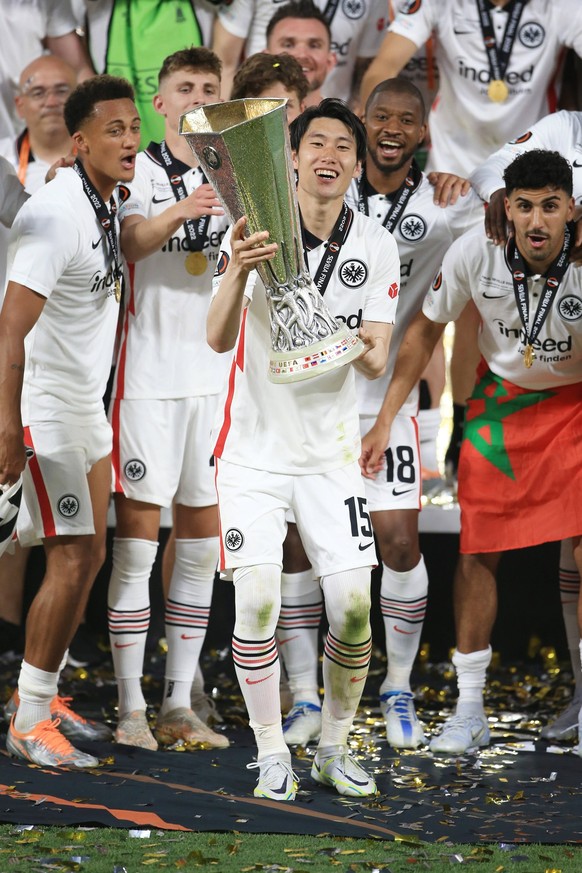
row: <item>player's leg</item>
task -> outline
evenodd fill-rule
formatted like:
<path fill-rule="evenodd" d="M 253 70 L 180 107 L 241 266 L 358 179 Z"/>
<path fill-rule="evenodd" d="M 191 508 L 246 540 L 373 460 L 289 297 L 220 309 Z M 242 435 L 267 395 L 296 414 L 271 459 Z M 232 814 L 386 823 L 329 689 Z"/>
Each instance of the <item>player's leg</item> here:
<path fill-rule="evenodd" d="M 283 724 L 283 730 L 287 744 L 303 745 L 319 737 L 321 729 L 321 704 L 318 685 L 318 651 L 319 627 L 323 610 L 323 599 L 319 581 L 315 579 L 295 524 L 288 522 L 288 531 L 283 547 L 283 571 L 281 581 L 281 610 L 276 633 L 280 656 L 284 665 L 293 702 Z"/>
<path fill-rule="evenodd" d="M 73 737 L 80 734 L 84 739 L 109 738 L 110 732 L 106 726 L 84 720 L 70 709 L 68 702 L 58 696 L 58 677 L 65 652 L 83 614 L 91 587 L 105 556 L 106 517 L 110 480 L 110 458 L 106 454 L 112 444 L 108 425 L 85 428 L 52 424 L 48 426 L 27 429 L 27 441 L 36 451 L 24 475 L 25 511 L 19 519 L 20 534 L 25 542 L 41 536 L 45 548 L 46 560 L 45 577 L 29 611 L 27 622 L 27 641 L 18 684 L 18 708 L 12 719 L 7 738 L 8 751 L 40 765 L 79 767 L 95 766 L 97 759 L 76 749 L 64 734 L 65 730 Z"/>
<path fill-rule="evenodd" d="M 285 514 L 292 500 L 292 477 L 242 467 L 217 459 L 216 483 L 219 500 L 221 538 L 220 568 L 223 572 L 232 571 L 235 588 L 235 622 L 232 645 L 233 661 L 257 745 L 257 762 L 250 766 L 259 768 L 258 783 L 254 790 L 255 795 L 277 800 L 293 800 L 298 783 L 291 768 L 291 755 L 283 736 L 279 692 L 280 668 L 275 632 L 280 610 L 280 582 L 282 559 L 282 545 L 286 532 Z"/>
<path fill-rule="evenodd" d="M 544 739 L 559 740 L 569 740 L 575 738 L 578 732 L 578 718 L 582 703 L 582 674 L 580 645 L 581 635 L 578 622 L 578 603 L 580 592 L 580 574 L 574 557 L 572 540 L 568 539 L 561 542 L 559 565 L 559 583 L 562 612 L 575 685 L 574 695 L 570 704 L 560 713 L 556 719 L 542 728 L 541 735 Z"/>
<path fill-rule="evenodd" d="M 219 551 L 218 528 L 218 517 L 216 505 L 204 506 L 186 506 L 177 502 L 175 509 L 175 557 L 166 605 L 165 622 L 168 651 L 166 661 L 164 695 L 163 702 L 156 726 L 156 737 L 163 745 L 181 740 L 192 743 L 203 743 L 214 748 L 223 748 L 229 745 L 228 739 L 207 726 L 191 708 L 192 686 L 207 629 Z"/>
<path fill-rule="evenodd" d="M 418 416 L 419 437 L 421 457 L 422 477 L 427 489 L 436 481 L 441 482 L 438 460 L 438 438 L 441 422 L 440 403 L 446 380 L 445 376 L 446 370 L 443 337 L 441 337 L 434 349 L 430 360 L 421 377 L 420 405 Z"/>
<path fill-rule="evenodd" d="M 360 797 L 376 792 L 375 782 L 348 751 L 348 738 L 366 680 L 371 652 L 370 605 L 370 586 L 371 566 L 375 563 L 374 540 L 358 463 L 326 474 L 296 477 L 293 507 L 301 537 L 315 572 L 321 579 L 329 626 L 324 648 L 323 666 L 324 694 L 321 735 L 311 773 L 314 780 L 333 787 L 341 794 Z"/>
<path fill-rule="evenodd" d="M 460 554 L 454 584 L 454 598 L 457 645 L 453 658 L 457 676 L 458 696 L 455 714 L 446 721 L 441 733 L 431 741 L 430 748 L 433 752 L 453 754 L 460 754 L 472 747 L 488 745 L 489 741 L 489 731 L 483 700 L 487 671 L 491 658 L 490 640 L 497 609 L 496 573 L 500 558 L 500 552 L 474 555 Z"/>
<path fill-rule="evenodd" d="M 421 485 L 421 468 L 416 423 L 413 417 L 399 414 L 394 421 L 384 463 L 376 478 L 365 480 L 366 494 L 382 563 L 380 603 L 385 632 L 387 663 L 387 672 L 380 689 L 380 705 L 385 719 L 388 743 L 393 746 L 403 748 L 416 748 L 425 741 L 424 730 L 416 714 L 410 682 L 410 675 L 418 651 L 425 613 L 428 590 L 428 577 L 419 546 L 418 531 Z M 370 430 L 375 419 L 362 416 L 360 423 L 362 435 Z"/>

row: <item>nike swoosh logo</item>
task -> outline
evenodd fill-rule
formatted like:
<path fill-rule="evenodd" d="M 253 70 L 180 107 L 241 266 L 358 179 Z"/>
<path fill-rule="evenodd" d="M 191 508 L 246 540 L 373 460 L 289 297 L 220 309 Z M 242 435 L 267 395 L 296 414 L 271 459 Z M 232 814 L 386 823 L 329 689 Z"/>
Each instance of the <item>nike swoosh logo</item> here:
<path fill-rule="evenodd" d="M 483 297 L 487 299 L 499 299 L 504 297 L 508 295 L 508 292 L 504 294 L 495 295 L 493 294 L 488 294 L 487 292 L 483 292 Z"/>
<path fill-rule="evenodd" d="M 288 790 L 287 785 L 287 776 L 285 776 L 285 777 L 282 784 L 279 788 L 274 789 L 270 789 L 273 793 L 278 794 L 283 794 L 287 793 Z"/>
<path fill-rule="evenodd" d="M 273 673 L 272 673 L 267 676 L 260 679 L 254 680 L 252 680 L 247 677 L 245 680 L 246 684 L 251 685 L 258 684 L 270 678 L 275 674 Z"/>
<path fill-rule="evenodd" d="M 187 640 L 194 639 L 202 638 L 203 635 L 187 635 L 183 633 L 182 635 L 181 633 L 181 639 Z"/>
<path fill-rule="evenodd" d="M 575 160 L 574 160 L 572 164 L 573 167 L 576 168 L 580 168 L 582 167 L 582 163 Z"/>
<path fill-rule="evenodd" d="M 122 648 L 129 647 L 133 646 L 137 644 L 137 642 L 133 642 L 124 644 L 122 644 L 115 642 L 114 645 L 115 648 Z"/>
<path fill-rule="evenodd" d="M 373 541 L 372 542 L 367 544 L 368 545 L 362 545 L 360 543 L 358 547 L 360 551 L 363 551 L 369 548 L 374 544 Z"/>
<path fill-rule="evenodd" d="M 100 244 L 101 244 L 103 237 L 100 237 L 98 241 L 95 243 L 96 242 L 92 242 L 92 247 L 94 250 L 97 249 Z"/>
<path fill-rule="evenodd" d="M 281 646 L 288 642 L 296 639 L 299 638 L 299 634 L 285 639 L 278 640 L 278 644 Z"/>
<path fill-rule="evenodd" d="M 350 682 L 354 683 L 365 680 L 367 677 L 367 673 L 366 675 L 359 677 L 352 677 L 350 678 Z"/>
<path fill-rule="evenodd" d="M 414 490 L 414 486 L 410 488 L 402 489 L 393 488 L 392 492 L 394 496 L 399 496 L 404 494 L 409 493 Z"/>
<path fill-rule="evenodd" d="M 399 628 L 398 626 L 394 625 L 393 628 L 396 632 L 407 635 L 413 635 L 417 632 L 415 631 L 410 631 L 410 632 Z"/>
<path fill-rule="evenodd" d="M 176 199 L 172 196 L 163 198 L 158 198 L 157 199 L 155 195 L 152 198 L 152 202 L 155 203 L 161 203 L 169 201 L 167 200 L 171 200 Z"/>

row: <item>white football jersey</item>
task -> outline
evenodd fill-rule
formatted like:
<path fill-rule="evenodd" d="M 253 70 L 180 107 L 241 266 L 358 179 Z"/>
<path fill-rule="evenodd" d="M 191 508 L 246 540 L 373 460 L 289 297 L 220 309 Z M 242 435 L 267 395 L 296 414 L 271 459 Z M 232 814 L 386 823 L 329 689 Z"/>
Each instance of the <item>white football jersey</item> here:
<path fill-rule="evenodd" d="M 384 376 L 370 382 L 357 373 L 359 412 L 364 415 L 376 415 L 381 407 L 394 366 L 401 340 L 410 322 L 419 310 L 432 280 L 442 261 L 443 255 L 454 239 L 483 221 L 483 203 L 474 192 L 470 192 L 464 197 L 460 197 L 455 205 L 443 208 L 434 204 L 434 189 L 423 175 L 420 185 L 410 196 L 392 234 L 396 242 L 400 258 L 400 292 L 396 322 L 391 340 L 387 369 Z M 389 211 L 392 202 L 387 195 L 375 194 L 368 198 L 368 213 L 371 218 L 381 223 Z M 402 414 L 415 415 L 418 408 L 418 390 L 415 386 L 402 408 Z M 358 209 L 358 183 L 354 179 L 346 196 L 346 200 L 353 209 Z"/>
<path fill-rule="evenodd" d="M 37 190 L 45 184 L 46 175 L 51 165 L 44 161 L 37 158 L 31 152 L 26 168 L 26 172 L 24 185 L 25 189 L 28 193 L 32 193 Z M 22 133 L 18 138 L 14 137 L 7 137 L 0 140 L 0 155 L 8 160 L 17 172 L 19 170 L 20 154 L 20 150 L 22 143 Z"/>
<path fill-rule="evenodd" d="M 302 382 L 274 384 L 267 377 L 271 332 L 264 285 L 256 273 L 251 272 L 245 293 L 252 300 L 244 312 L 216 432 L 217 436 L 215 455 L 236 464 L 286 474 L 307 474 L 324 472 L 346 466 L 359 458 L 360 440 L 354 369 L 349 364 Z M 355 212 L 351 228 L 337 258 L 324 298 L 330 312 L 354 331 L 365 321 L 393 323 L 398 299 L 399 262 L 396 245 L 391 235 L 376 222 Z M 326 250 L 327 242 L 308 252 L 309 268 L 313 276 Z M 226 238 L 219 269 L 222 276 L 230 255 L 230 231 Z M 215 292 L 220 284 L 220 276 L 214 276 Z"/>
<path fill-rule="evenodd" d="M 437 40 L 437 61 L 440 72 L 439 93 L 429 117 L 432 147 L 429 157 L 429 168 L 467 176 L 495 150 L 527 129 L 540 118 L 556 108 L 554 81 L 562 48 L 571 47 L 582 56 L 582 4 L 577 0 L 530 0 L 521 15 L 505 78 L 509 93 L 505 102 L 492 102 L 487 92 L 491 76 L 480 24 L 477 0 L 405 0 L 390 29 L 421 47 L 433 32 Z M 502 41 L 509 15 L 508 8 L 491 8 L 490 12 L 497 45 Z"/>
<path fill-rule="evenodd" d="M 324 97 L 338 97 L 347 101 L 352 93 L 352 77 L 356 60 L 360 58 L 372 58 L 377 54 L 387 23 L 387 9 L 386 0 L 338 0 L 330 25 L 332 37 L 331 49 L 336 54 L 337 65 L 327 76 L 321 90 Z M 271 18 L 285 0 L 232 0 L 231 4 L 220 6 L 218 16 L 225 29 L 234 35 L 246 39 L 245 57 L 266 49 L 266 28 Z M 328 6 L 334 5 L 327 0 L 314 0 L 314 5 L 324 12 Z"/>
<path fill-rule="evenodd" d="M 198 256 L 194 270 L 203 269 L 201 274 L 193 275 L 184 226 L 180 227 L 158 251 L 132 265 L 130 272 L 130 285 L 126 292 L 123 325 L 113 396 L 126 399 L 172 399 L 219 393 L 223 388 L 231 355 L 218 355 L 206 343 L 206 319 L 212 291 L 212 277 L 227 224 L 227 216 L 211 216 L 202 256 Z M 138 153 L 134 180 L 127 187 L 130 193 L 120 208 L 120 221 L 131 215 L 140 215 L 147 219 L 159 215 L 176 202 L 172 187 L 165 169 L 149 151 Z M 185 190 L 190 194 L 203 182 L 202 170 L 182 165 Z"/>
<path fill-rule="evenodd" d="M 481 228 L 464 235 L 453 243 L 443 260 L 442 271 L 438 273 L 423 304 L 423 313 L 434 322 L 444 323 L 457 318 L 469 300 L 473 299 L 482 319 L 479 337 L 479 348 L 490 369 L 498 376 L 526 389 L 539 390 L 582 381 L 582 268 L 569 265 L 537 340 L 533 343 L 535 358 L 530 369 L 524 365 L 525 339 L 513 287 L 512 273 L 507 263 L 505 248 L 494 244 L 486 238 Z M 544 277 L 534 276 L 528 279 L 530 324 L 533 320 L 544 286 Z"/>
<path fill-rule="evenodd" d="M 503 174 L 506 167 L 520 154 L 535 149 L 557 151 L 567 158 L 572 167 L 573 185 L 573 194 L 578 205 L 582 205 L 582 112 L 564 110 L 541 119 L 527 131 L 503 146 L 474 171 L 470 178 L 471 183 L 480 196 L 488 201 L 496 190 L 504 187 Z"/>
<path fill-rule="evenodd" d="M 22 403 L 23 422 L 27 424 L 48 420 L 92 422 L 103 418 L 103 397 L 110 371 L 119 306 L 115 298 L 113 259 L 107 239 L 83 188 L 81 179 L 71 167 L 58 171 L 55 179 L 32 195 L 19 212 L 12 227 L 9 257 L 8 278 L 29 288 L 47 299 L 37 324 L 26 338 L 26 357 Z"/>

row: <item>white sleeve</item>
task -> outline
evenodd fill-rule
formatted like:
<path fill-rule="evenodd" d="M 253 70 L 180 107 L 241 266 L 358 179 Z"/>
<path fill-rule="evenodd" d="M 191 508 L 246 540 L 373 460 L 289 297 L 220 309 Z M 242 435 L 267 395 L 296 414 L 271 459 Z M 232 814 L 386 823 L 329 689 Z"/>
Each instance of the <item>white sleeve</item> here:
<path fill-rule="evenodd" d="M 571 127 L 568 120 L 571 113 L 564 110 L 544 117 L 533 125 L 532 128 L 506 144 L 496 151 L 481 165 L 474 170 L 470 177 L 471 183 L 478 195 L 484 200 L 488 202 L 495 191 L 505 187 L 503 176 L 504 171 L 515 158 L 528 151 L 535 149 L 556 150 L 561 152 L 569 145 L 571 137 Z"/>
<path fill-rule="evenodd" d="M 19 283 L 48 298 L 68 265 L 77 253 L 80 245 L 80 233 L 73 216 L 68 216 L 45 203 L 36 205 L 34 195 L 19 212 L 13 224 L 10 249 L 13 254 L 13 259 L 8 272 L 9 280 Z"/>
<path fill-rule="evenodd" d="M 407 0 L 398 0 L 396 7 L 396 15 L 388 29 L 412 41 L 419 48 L 426 43 L 431 36 L 435 25 L 435 11 L 431 0 L 424 0 L 412 3 Z"/>
<path fill-rule="evenodd" d="M 140 162 L 138 162 L 133 180 L 123 186 L 129 190 L 129 196 L 120 203 L 119 216 L 120 223 L 129 215 L 139 215 L 147 218 L 150 212 L 152 195 L 152 186 L 150 177 L 148 176 Z"/>
<path fill-rule="evenodd" d="M 483 223 L 485 215 L 484 204 L 482 199 L 472 189 L 464 196 L 460 196 L 454 205 L 450 205 L 444 208 L 444 216 L 451 234 L 453 240 Z"/>
<path fill-rule="evenodd" d="M 16 172 L 11 164 L 4 158 L 0 156 L 0 222 L 7 227 L 11 226 L 19 210 L 29 198 L 18 178 Z"/>
<path fill-rule="evenodd" d="M 252 24 L 255 11 L 255 0 L 234 0 L 228 5 L 221 5 L 218 10 L 218 17 L 221 23 L 228 32 L 235 36 L 245 39 L 248 37 Z"/>
<path fill-rule="evenodd" d="M 212 280 L 212 300 L 218 292 L 221 280 L 229 264 L 231 255 L 231 235 L 232 227 L 229 227 L 224 236 L 221 244 L 221 248 L 218 256 L 217 265 Z M 258 276 L 257 270 L 251 270 L 248 277 L 244 294 L 251 301 Z"/>
<path fill-rule="evenodd" d="M 383 39 L 385 33 L 387 20 L 386 15 L 386 0 L 370 0 L 370 7 L 367 13 L 367 24 L 363 30 L 359 45 L 357 51 L 357 57 L 368 58 L 373 58 L 377 54 Z"/>
<path fill-rule="evenodd" d="M 557 17 L 556 23 L 557 33 L 562 35 L 563 44 L 574 49 L 579 56 L 582 57 L 582 5 L 579 0 L 561 0 L 550 4 L 552 13 Z"/>
<path fill-rule="evenodd" d="M 471 298 L 471 275 L 466 259 L 468 247 L 465 234 L 454 242 L 445 255 L 440 269 L 434 279 L 423 303 L 422 312 L 432 321 L 438 323 L 446 323 L 457 319 Z"/>
<path fill-rule="evenodd" d="M 369 220 L 372 222 L 374 251 L 375 256 L 370 266 L 370 274 L 367 281 L 363 316 L 363 320 L 382 322 L 393 324 L 396 318 L 397 307 L 400 282 L 400 260 L 396 243 L 392 234 L 372 219 Z"/>
<path fill-rule="evenodd" d="M 62 36 L 75 30 L 77 26 L 77 17 L 74 12 L 70 0 L 45 0 L 47 21 L 46 24 L 46 36 L 51 37 L 57 37 Z"/>

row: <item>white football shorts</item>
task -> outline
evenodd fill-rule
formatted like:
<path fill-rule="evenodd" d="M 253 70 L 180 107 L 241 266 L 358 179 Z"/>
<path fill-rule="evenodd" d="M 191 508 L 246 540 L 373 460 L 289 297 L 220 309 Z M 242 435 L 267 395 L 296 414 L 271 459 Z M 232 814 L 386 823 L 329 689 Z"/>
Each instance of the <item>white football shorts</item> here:
<path fill-rule="evenodd" d="M 378 472 L 375 479 L 364 479 L 369 512 L 390 510 L 421 509 L 420 499 L 422 486 L 418 428 L 416 417 L 397 415 L 392 426 L 389 443 L 384 454 L 382 469 Z M 360 431 L 362 437 L 370 431 L 376 419 L 372 416 L 360 416 Z"/>

